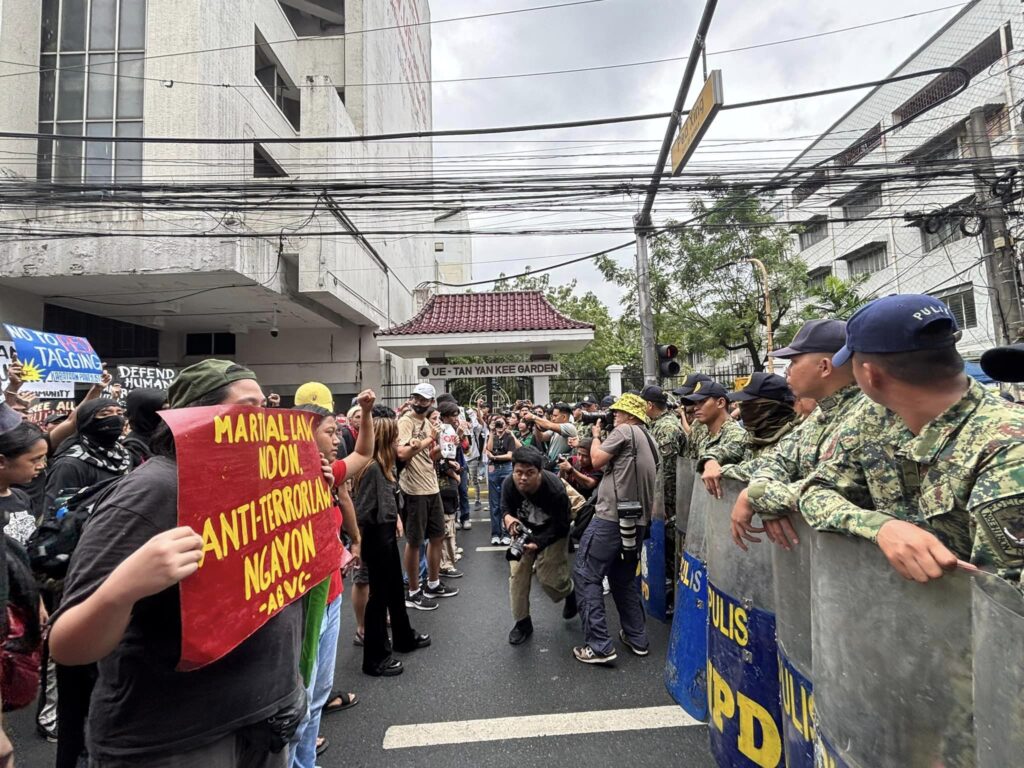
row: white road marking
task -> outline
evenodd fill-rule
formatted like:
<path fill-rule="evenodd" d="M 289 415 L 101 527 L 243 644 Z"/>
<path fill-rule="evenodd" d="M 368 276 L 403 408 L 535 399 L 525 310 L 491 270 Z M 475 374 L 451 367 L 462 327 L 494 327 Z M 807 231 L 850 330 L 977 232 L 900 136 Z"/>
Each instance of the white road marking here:
<path fill-rule="evenodd" d="M 509 548 L 506 546 L 479 546 L 481 547 L 476 547 L 475 551 L 480 552 L 490 552 L 505 551 Z"/>
<path fill-rule="evenodd" d="M 530 738 L 685 727 L 702 724 L 687 714 L 677 705 L 644 708 L 567 713 L 391 726 L 386 731 L 383 744 L 385 750 Z"/>

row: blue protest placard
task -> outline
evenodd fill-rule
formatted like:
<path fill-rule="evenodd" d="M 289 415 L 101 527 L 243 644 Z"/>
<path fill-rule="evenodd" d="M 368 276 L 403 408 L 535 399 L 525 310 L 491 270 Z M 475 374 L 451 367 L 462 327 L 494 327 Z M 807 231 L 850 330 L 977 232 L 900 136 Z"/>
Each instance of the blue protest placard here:
<path fill-rule="evenodd" d="M 23 367 L 23 379 L 26 384 L 46 382 L 75 382 L 100 383 L 102 378 L 102 362 L 86 338 L 43 332 L 8 324 L 4 324 L 10 339 L 14 344 L 19 359 Z"/>

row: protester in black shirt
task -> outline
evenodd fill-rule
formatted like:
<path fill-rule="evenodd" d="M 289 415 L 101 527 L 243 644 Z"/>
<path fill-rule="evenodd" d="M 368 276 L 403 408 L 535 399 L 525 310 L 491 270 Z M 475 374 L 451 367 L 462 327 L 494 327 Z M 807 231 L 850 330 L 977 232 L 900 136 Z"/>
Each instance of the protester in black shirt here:
<path fill-rule="evenodd" d="M 173 437 L 163 424 L 152 439 L 155 456 L 119 483 L 109 497 L 99 503 L 83 533 L 69 569 L 64 601 L 54 618 L 50 638 L 51 653 L 59 664 L 76 665 L 98 662 L 99 672 L 89 712 L 88 745 L 92 768 L 118 766 L 286 768 L 289 755 L 270 750 L 287 743 L 299 721 L 291 716 L 305 706 L 299 664 L 303 619 L 301 600 L 289 605 L 223 658 L 194 671 L 176 672 L 181 650 L 181 624 L 178 582 L 197 571 L 204 543 L 189 527 L 177 527 L 177 473 Z M 208 360 L 183 370 L 168 392 L 171 407 L 227 404 L 260 406 L 265 398 L 252 372 L 228 361 Z"/>
<path fill-rule="evenodd" d="M 140 388 L 130 391 L 126 398 L 125 412 L 131 430 L 123 442 L 131 457 L 132 467 L 138 467 L 152 456 L 150 440 L 155 430 L 162 423 L 158 413 L 166 406 L 167 396 L 166 390 L 154 388 Z"/>
<path fill-rule="evenodd" d="M 509 635 L 509 642 L 515 646 L 523 642 L 534 632 L 529 607 L 529 593 L 534 572 L 544 590 L 555 603 L 565 600 L 563 617 L 569 619 L 576 615 L 576 602 L 568 562 L 568 546 L 567 537 L 570 527 L 570 500 L 561 479 L 552 472 L 544 470 L 545 456 L 536 448 L 529 446 L 516 449 L 512 455 L 513 473 L 502 486 L 502 508 L 505 512 L 504 524 L 512 536 L 519 536 L 526 528 L 529 532 L 520 560 L 510 560 L 510 601 L 515 624 Z"/>

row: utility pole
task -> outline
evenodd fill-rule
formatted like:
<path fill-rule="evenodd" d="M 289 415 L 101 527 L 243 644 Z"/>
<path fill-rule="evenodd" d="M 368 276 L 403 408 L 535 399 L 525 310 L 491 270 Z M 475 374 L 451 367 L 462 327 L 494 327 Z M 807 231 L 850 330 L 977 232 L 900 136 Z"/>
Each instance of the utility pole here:
<path fill-rule="evenodd" d="M 992 195 L 991 185 L 996 176 L 986 122 L 986 107 L 977 107 L 971 110 L 967 125 L 969 141 L 978 162 L 975 177 L 977 201 L 985 223 L 982 235 L 990 302 L 998 344 L 1015 343 L 1024 336 L 1024 329 L 1013 247 L 1008 234 L 1005 215 L 1000 201 Z"/>
<path fill-rule="evenodd" d="M 634 218 L 637 249 L 636 261 L 644 375 L 645 384 L 657 384 L 659 380 L 656 353 L 656 341 L 651 301 L 649 263 L 647 242 L 651 226 L 651 213 L 682 113 L 687 95 L 704 49 L 705 41 L 718 0 L 706 0 L 703 12 L 686 65 L 663 142 L 642 209 Z"/>

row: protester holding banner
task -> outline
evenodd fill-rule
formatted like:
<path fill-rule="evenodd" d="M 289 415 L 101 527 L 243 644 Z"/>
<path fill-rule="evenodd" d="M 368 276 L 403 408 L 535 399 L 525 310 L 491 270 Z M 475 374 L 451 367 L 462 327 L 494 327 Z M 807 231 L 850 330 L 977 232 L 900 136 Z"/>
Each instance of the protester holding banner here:
<path fill-rule="evenodd" d="M 188 672 L 177 671 L 185 638 L 192 644 L 194 636 L 182 634 L 181 581 L 196 572 L 204 558 L 204 538 L 186 527 L 177 527 L 179 484 L 194 478 L 178 475 L 175 439 L 166 424 L 153 437 L 154 458 L 127 476 L 95 509 L 79 543 L 68 574 L 64 601 L 54 618 L 50 638 L 51 653 L 60 664 L 78 665 L 98 662 L 99 672 L 89 719 L 88 744 L 91 763 L 94 767 L 137 765 L 191 766 L 210 765 L 255 768 L 286 768 L 289 759 L 283 750 L 307 707 L 298 671 L 303 617 L 301 602 L 290 602 L 223 657 Z M 252 371 L 228 361 L 208 360 L 184 369 L 168 392 L 170 408 L 187 409 L 212 405 L 260 406 L 265 399 Z M 241 598 L 210 593 L 204 599 L 223 613 Z M 234 629 L 223 622 L 209 626 L 206 640 L 217 642 L 219 633 Z M 226 453 L 242 454 L 240 445 L 224 443 Z M 211 551 L 209 567 L 218 565 Z"/>
<path fill-rule="evenodd" d="M 341 614 L 343 583 L 341 571 L 343 563 L 339 562 L 332 570 L 329 579 L 312 589 L 307 596 L 305 631 L 301 666 L 306 682 L 306 692 L 309 703 L 307 715 L 303 718 L 292 740 L 292 768 L 314 768 L 317 756 L 328 746 L 326 740 L 318 744 L 320 720 L 333 690 Z M 340 488 L 344 477 L 362 470 L 372 457 L 374 432 L 371 414 L 375 398 L 374 392 L 367 390 L 358 395 L 358 406 L 365 428 L 360 430 L 352 452 L 343 459 L 336 461 L 337 449 L 341 442 L 337 423 L 331 408 L 310 404 L 297 406 L 316 415 L 314 438 L 321 455 L 334 466 L 335 481 Z M 331 511 L 335 518 L 335 529 L 340 532 L 344 523 L 341 509 L 336 505 Z M 359 531 L 354 530 L 355 539 L 360 540 Z"/>
<path fill-rule="evenodd" d="M 745 541 L 761 541 L 751 534 L 762 532 L 751 524 L 755 512 L 760 516 L 768 537 L 778 545 L 788 549 L 797 536 L 787 518 L 797 510 L 800 481 L 811 474 L 819 462 L 822 449 L 829 444 L 838 426 L 850 411 L 865 399 L 854 381 L 851 365 L 835 367 L 832 356 L 846 343 L 845 322 L 837 320 L 813 320 L 805 324 L 798 332 L 789 346 L 769 353 L 772 357 L 788 360 L 786 379 L 795 397 L 814 401 L 817 406 L 800 426 L 780 440 L 775 450 L 766 455 L 754 471 L 747 489 L 741 492 L 732 512 L 732 535 L 735 543 L 746 551 Z"/>
<path fill-rule="evenodd" d="M 807 481 L 799 501 L 801 513 L 815 529 L 847 532 L 874 541 L 900 575 L 923 583 L 938 578 L 964 560 L 1016 582 L 1021 575 L 1024 522 L 1021 479 L 1024 472 L 1024 411 L 1006 402 L 964 373 L 964 363 L 956 348 L 958 325 L 947 305 L 929 295 L 888 295 L 864 306 L 848 321 L 846 345 L 832 358 L 835 366 L 851 360 L 854 379 L 872 402 L 853 410 L 840 426 L 821 463 Z"/>

